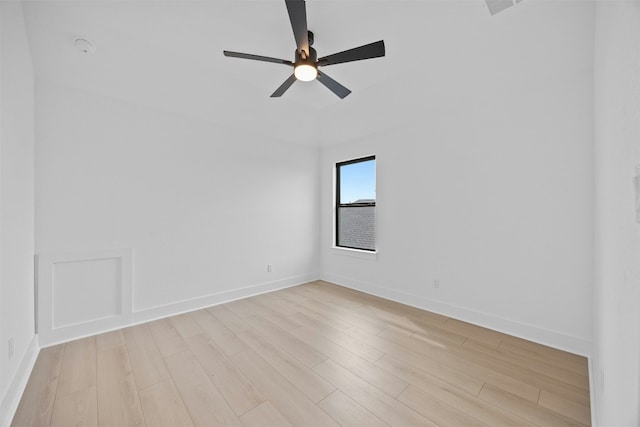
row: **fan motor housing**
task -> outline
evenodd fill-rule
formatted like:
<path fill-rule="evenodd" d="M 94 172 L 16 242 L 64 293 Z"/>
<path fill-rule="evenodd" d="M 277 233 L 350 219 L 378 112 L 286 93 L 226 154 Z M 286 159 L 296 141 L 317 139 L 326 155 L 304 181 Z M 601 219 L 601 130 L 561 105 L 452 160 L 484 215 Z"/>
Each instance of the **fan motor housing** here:
<path fill-rule="evenodd" d="M 295 54 L 295 65 L 303 64 L 307 64 L 315 66 L 315 65 L 317 61 L 317 53 L 315 49 L 310 47 L 309 50 L 309 54 L 307 58 L 303 58 L 303 57 L 300 52 L 296 51 Z"/>

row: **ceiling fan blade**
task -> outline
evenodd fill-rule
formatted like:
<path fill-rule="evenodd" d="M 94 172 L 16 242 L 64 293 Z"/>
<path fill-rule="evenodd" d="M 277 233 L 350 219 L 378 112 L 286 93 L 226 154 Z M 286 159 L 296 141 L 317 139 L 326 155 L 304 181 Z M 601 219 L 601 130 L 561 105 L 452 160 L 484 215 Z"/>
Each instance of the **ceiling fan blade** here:
<path fill-rule="evenodd" d="M 276 91 L 270 96 L 273 97 L 281 97 L 297 79 L 296 79 L 295 75 L 292 74 L 280 87 L 276 89 Z"/>
<path fill-rule="evenodd" d="M 318 70 L 317 80 L 319 81 L 329 89 L 335 94 L 342 99 L 343 99 L 351 93 L 351 91 L 336 81 L 331 78 L 327 75 L 319 71 Z"/>
<path fill-rule="evenodd" d="M 255 60 L 259 61 L 277 63 L 286 65 L 293 66 L 292 62 L 287 60 L 257 55 L 230 51 L 223 51 L 225 56 L 238 58 L 245 59 Z"/>
<path fill-rule="evenodd" d="M 385 49 L 384 40 L 379 41 L 337 53 L 323 57 L 318 59 L 317 64 L 319 66 L 323 66 L 374 58 L 385 56 Z"/>
<path fill-rule="evenodd" d="M 304 51 L 308 57 L 309 52 L 309 45 L 307 21 L 306 10 L 306 5 L 304 0 L 285 0 L 292 28 L 296 42 L 297 50 L 299 52 Z"/>

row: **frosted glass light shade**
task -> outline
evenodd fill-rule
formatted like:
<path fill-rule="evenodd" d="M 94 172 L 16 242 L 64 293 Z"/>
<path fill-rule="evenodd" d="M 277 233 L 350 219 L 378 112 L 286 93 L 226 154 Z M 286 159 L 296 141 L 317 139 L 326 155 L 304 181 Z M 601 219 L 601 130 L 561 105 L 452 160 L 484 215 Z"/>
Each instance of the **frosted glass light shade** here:
<path fill-rule="evenodd" d="M 317 70 L 314 66 L 307 64 L 300 64 L 295 67 L 294 72 L 296 79 L 303 81 L 310 81 L 314 80 L 317 76 Z"/>

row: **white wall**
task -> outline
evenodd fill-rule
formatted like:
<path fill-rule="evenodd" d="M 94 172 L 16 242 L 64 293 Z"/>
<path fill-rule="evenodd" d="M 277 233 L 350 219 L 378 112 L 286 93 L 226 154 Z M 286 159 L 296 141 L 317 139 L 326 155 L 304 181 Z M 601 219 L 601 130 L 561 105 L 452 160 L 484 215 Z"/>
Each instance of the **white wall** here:
<path fill-rule="evenodd" d="M 596 214 L 595 313 L 595 343 L 593 377 L 595 377 L 596 406 L 599 426 L 640 426 L 640 224 L 635 221 L 635 205 L 632 181 L 636 166 L 640 164 L 640 2 L 598 2 L 596 21 L 595 88 L 596 144 Z"/>
<path fill-rule="evenodd" d="M 318 149 L 280 142 L 253 133 L 249 117 L 246 129 L 235 129 L 133 104 L 39 80 L 36 84 L 36 253 L 48 257 L 95 257 L 95 251 L 133 249 L 133 321 L 140 321 L 317 278 L 319 213 Z M 68 337 L 63 335 L 40 337 L 43 344 Z M 64 277 L 82 278 L 85 272 L 65 272 Z M 73 288 L 77 283 L 55 283 L 60 288 Z M 77 301 L 69 300 L 64 309 L 72 310 Z M 273 272 L 267 273 L 267 264 L 273 264 Z"/>
<path fill-rule="evenodd" d="M 380 110 L 406 113 L 406 126 L 380 131 L 323 150 L 321 165 L 321 225 L 322 229 L 321 270 L 325 279 L 583 354 L 590 353 L 591 332 L 593 237 L 593 149 L 592 74 L 593 4 L 570 2 L 526 2 L 465 33 L 465 37 L 443 35 L 447 51 L 429 52 L 429 66 L 416 75 L 397 82 L 396 90 L 414 94 L 409 103 L 404 95 L 400 105 L 388 96 Z M 377 259 L 348 256 L 333 246 L 333 173 L 335 162 L 373 154 L 377 155 Z M 457 10 L 442 5 L 438 16 L 446 23 Z M 385 117 L 371 117 L 372 127 L 377 130 Z M 432 287 L 435 279 L 441 280 L 439 290 Z"/>
<path fill-rule="evenodd" d="M 0 403 L 0 425 L 6 424 L 16 407 L 37 352 L 37 343 L 34 332 L 34 294 L 33 271 L 34 237 L 34 182 L 33 178 L 34 140 L 34 101 L 33 72 L 24 24 L 21 2 L 4 2 L 0 3 L 1 25 L 1 60 L 0 155 Z M 9 358 L 8 341 L 13 339 L 13 356 Z"/>

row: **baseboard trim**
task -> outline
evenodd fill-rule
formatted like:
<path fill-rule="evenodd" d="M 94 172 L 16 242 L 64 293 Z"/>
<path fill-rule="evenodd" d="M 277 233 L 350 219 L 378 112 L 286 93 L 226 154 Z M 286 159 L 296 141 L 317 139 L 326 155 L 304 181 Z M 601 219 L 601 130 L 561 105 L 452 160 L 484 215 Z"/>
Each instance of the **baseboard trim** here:
<path fill-rule="evenodd" d="M 237 300 L 299 285 L 319 279 L 319 273 L 296 276 L 244 287 L 182 301 L 140 310 L 134 311 L 132 318 L 134 324 L 143 323 L 161 318 L 192 311 Z"/>
<path fill-rule="evenodd" d="M 349 288 L 369 294 L 446 316 L 511 335 L 541 344 L 587 357 L 591 354 L 591 342 L 581 338 L 546 329 L 467 308 L 446 303 L 421 296 L 391 289 L 344 276 L 327 273 L 321 273 L 321 279 Z"/>
<path fill-rule="evenodd" d="M 119 329 L 175 315 L 186 313 L 204 308 L 270 292 L 295 286 L 309 282 L 319 280 L 319 273 L 313 273 L 285 278 L 217 293 L 144 309 L 140 309 L 132 312 L 130 317 L 131 321 L 111 328 L 89 331 L 80 335 L 68 336 L 56 340 L 51 342 L 42 343 L 42 347 L 47 347 L 65 342 Z"/>
<path fill-rule="evenodd" d="M 17 409 L 21 398 L 23 394 L 39 353 L 38 335 L 34 335 L 26 351 L 15 375 L 0 404 L 0 414 L 2 414 L 0 421 L 2 427 L 9 427 Z"/>

